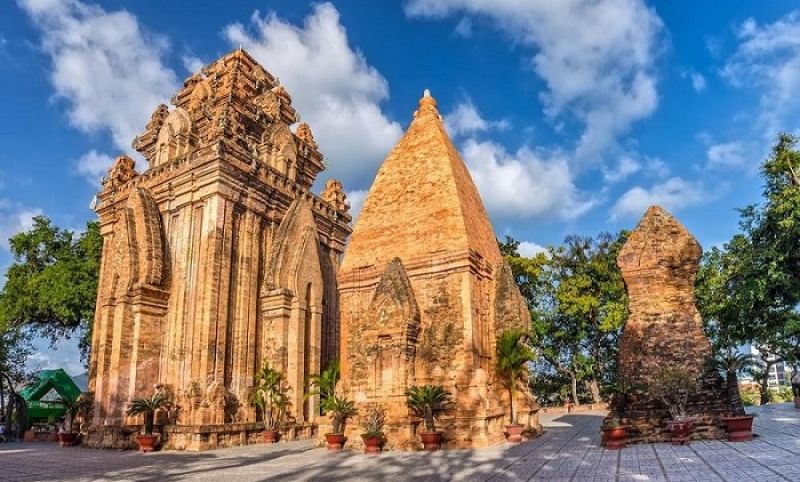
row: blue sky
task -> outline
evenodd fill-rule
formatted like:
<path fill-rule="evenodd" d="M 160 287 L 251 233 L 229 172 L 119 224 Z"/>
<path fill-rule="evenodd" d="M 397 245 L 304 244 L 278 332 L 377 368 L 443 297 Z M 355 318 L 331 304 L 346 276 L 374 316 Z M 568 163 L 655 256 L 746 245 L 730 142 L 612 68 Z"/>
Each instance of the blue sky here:
<path fill-rule="evenodd" d="M 776 0 L 682 2 L 633 0 L 413 0 L 393 2 L 347 1 L 309 4 L 293 1 L 180 2 L 148 1 L 21 0 L 0 4 L 0 153 L 0 267 L 10 262 L 5 237 L 29 225 L 32 215 L 44 213 L 60 225 L 78 229 L 94 215 L 88 207 L 101 177 L 116 154 L 131 153 L 130 143 L 158 103 L 167 101 L 189 73 L 241 44 L 286 85 L 303 120 L 310 123 L 330 166 L 317 184 L 332 176 L 342 180 L 357 210 L 379 164 L 408 123 L 424 88 L 432 90 L 454 139 L 475 178 L 498 234 L 516 236 L 529 254 L 572 233 L 589 234 L 633 227 L 648 205 L 659 204 L 675 213 L 706 247 L 726 241 L 736 229 L 737 208 L 758 201 L 761 188 L 758 168 L 778 130 L 796 132 L 800 85 L 800 9 L 796 2 Z M 74 347 L 66 343 L 54 352 L 42 348 L 36 364 L 74 363 Z"/>

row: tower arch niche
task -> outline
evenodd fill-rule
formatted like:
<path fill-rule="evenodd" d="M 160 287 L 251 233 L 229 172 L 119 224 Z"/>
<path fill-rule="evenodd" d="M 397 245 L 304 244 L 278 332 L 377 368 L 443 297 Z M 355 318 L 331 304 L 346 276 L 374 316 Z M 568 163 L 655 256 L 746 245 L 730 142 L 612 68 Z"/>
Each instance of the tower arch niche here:
<path fill-rule="evenodd" d="M 266 326 L 265 333 L 272 333 L 271 339 L 265 340 L 264 358 L 285 374 L 289 390 L 290 411 L 299 423 L 310 423 L 314 422 L 318 397 L 314 396 L 304 399 L 305 385 L 308 376 L 320 373 L 320 353 L 322 341 L 323 281 L 316 224 L 307 201 L 298 198 L 292 205 L 278 228 L 272 253 L 268 265 L 262 295 L 262 317 Z"/>

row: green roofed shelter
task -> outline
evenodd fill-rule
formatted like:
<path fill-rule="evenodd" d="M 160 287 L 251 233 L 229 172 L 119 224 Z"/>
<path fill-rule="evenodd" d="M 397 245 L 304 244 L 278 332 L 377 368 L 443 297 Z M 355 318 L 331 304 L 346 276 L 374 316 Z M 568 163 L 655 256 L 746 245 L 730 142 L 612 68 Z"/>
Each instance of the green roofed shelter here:
<path fill-rule="evenodd" d="M 72 401 L 76 400 L 82 392 L 70 376 L 62 369 L 54 369 L 52 370 L 41 370 L 36 375 L 36 380 L 25 386 L 18 394 L 25 400 L 27 408 L 27 419 L 25 425 L 29 427 L 33 423 L 41 421 L 53 421 L 64 415 L 65 409 L 57 400 L 61 398 Z"/>

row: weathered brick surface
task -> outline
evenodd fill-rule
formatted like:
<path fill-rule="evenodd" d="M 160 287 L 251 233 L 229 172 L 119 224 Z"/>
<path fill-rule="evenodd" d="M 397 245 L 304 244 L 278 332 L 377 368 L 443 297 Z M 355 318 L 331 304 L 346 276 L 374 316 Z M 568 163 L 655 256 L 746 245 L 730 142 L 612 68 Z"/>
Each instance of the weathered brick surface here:
<path fill-rule="evenodd" d="M 342 374 L 345 393 L 356 401 L 362 411 L 373 405 L 387 410 L 387 448 L 417 449 L 420 421 L 406 408 L 404 392 L 412 385 L 441 384 L 453 395 L 454 403 L 441 419 L 446 447 L 476 447 L 503 441 L 503 425 L 508 422 L 509 407 L 506 393 L 495 378 L 494 339 L 504 328 L 529 326 L 527 308 L 499 252 L 495 236 L 472 179 L 446 133 L 434 99 L 425 94 L 407 132 L 384 161 L 367 196 L 339 272 L 340 302 L 342 326 Z M 520 406 L 525 413 L 537 407 L 531 394 L 520 393 Z M 359 427 L 353 422 L 348 429 L 349 443 L 358 446 Z M 534 411 L 531 423 L 538 426 Z"/>
<path fill-rule="evenodd" d="M 688 411 L 696 420 L 695 438 L 716 439 L 723 435 L 718 417 L 732 413 L 722 379 L 714 373 L 704 373 L 704 362 L 712 355 L 710 342 L 703 332 L 701 317 L 695 305 L 694 286 L 702 249 L 698 242 L 675 218 L 658 206 L 649 208 L 619 254 L 618 264 L 623 276 L 628 294 L 630 314 L 624 328 L 619 355 L 620 373 L 636 389 L 623 415 L 630 427 L 631 441 L 663 441 L 670 437 L 665 427 L 669 415 L 664 404 L 648 395 L 648 387 L 662 369 L 679 366 L 698 378 L 698 391 L 690 400 Z"/>
<path fill-rule="evenodd" d="M 123 156 L 115 162 L 97 199 L 104 245 L 90 368 L 90 390 L 94 392 L 95 402 L 87 440 L 92 446 L 114 446 L 130 444 L 126 426 L 141 422 L 124 415 L 130 399 L 151 394 L 156 385 L 173 393 L 183 411 L 176 426 L 165 430 L 165 441 L 171 446 L 195 450 L 247 442 L 258 428 L 249 398 L 256 371 L 265 359 L 285 371 L 291 388 L 291 413 L 299 433 L 311 434 L 315 413 L 302 398 L 304 378 L 338 355 L 339 333 L 336 272 L 351 227 L 341 183 L 330 180 L 320 198 L 309 191 L 324 164 L 309 126 L 301 123 L 294 134 L 289 127 L 298 120 L 289 95 L 272 75 L 240 49 L 225 56 L 186 79 L 183 89 L 173 97 L 174 107 L 159 106 L 133 146 L 146 157 L 147 169 L 138 175 L 132 160 Z"/>

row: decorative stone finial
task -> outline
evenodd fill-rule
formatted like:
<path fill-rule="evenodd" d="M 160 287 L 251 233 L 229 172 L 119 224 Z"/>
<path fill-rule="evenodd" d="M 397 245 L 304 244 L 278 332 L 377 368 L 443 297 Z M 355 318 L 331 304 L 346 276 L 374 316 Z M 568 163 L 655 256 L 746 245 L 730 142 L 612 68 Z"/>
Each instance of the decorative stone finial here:
<path fill-rule="evenodd" d="M 346 199 L 342 183 L 335 179 L 329 179 L 326 184 L 321 194 L 321 198 L 339 211 L 346 212 L 349 210 L 350 206 Z"/>
<path fill-rule="evenodd" d="M 106 187 L 117 187 L 126 183 L 137 176 L 139 176 L 135 168 L 135 161 L 127 156 L 124 155 L 117 157 L 109 171 L 104 183 Z"/>
<path fill-rule="evenodd" d="M 317 145 L 310 127 L 307 123 L 303 122 L 298 125 L 296 132 L 296 136 L 308 144 L 313 148 L 316 149 Z"/>
<path fill-rule="evenodd" d="M 432 96 L 429 89 L 425 89 L 422 97 L 419 102 L 419 107 L 414 116 L 416 117 L 420 114 L 427 112 L 431 112 L 438 116 L 439 115 L 436 100 Z"/>

